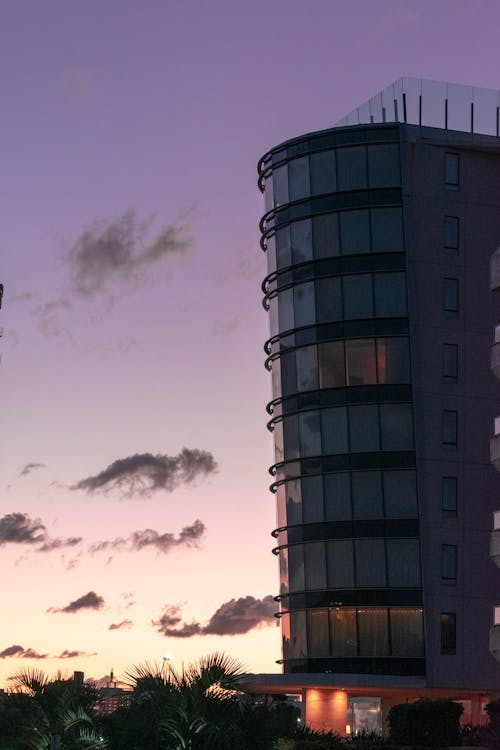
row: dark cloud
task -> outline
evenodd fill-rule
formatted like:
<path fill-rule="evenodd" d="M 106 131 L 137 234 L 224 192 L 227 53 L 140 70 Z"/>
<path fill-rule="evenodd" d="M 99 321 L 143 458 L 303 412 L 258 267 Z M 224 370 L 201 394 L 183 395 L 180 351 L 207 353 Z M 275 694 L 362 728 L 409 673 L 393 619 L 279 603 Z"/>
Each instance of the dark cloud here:
<path fill-rule="evenodd" d="M 65 547 L 72 547 L 77 545 L 82 542 L 82 537 L 70 537 L 68 538 L 59 538 L 47 539 L 38 550 L 40 552 L 48 552 Z"/>
<path fill-rule="evenodd" d="M 21 658 L 40 659 L 44 659 L 48 657 L 48 654 L 41 654 L 37 652 L 31 648 L 25 649 L 21 646 L 17 644 L 11 646 L 6 648 L 0 652 L 0 659 L 11 657 Z"/>
<path fill-rule="evenodd" d="M 169 552 L 172 548 L 183 545 L 189 547 L 196 546 L 203 535 L 205 530 L 204 524 L 198 519 L 189 526 L 184 527 L 181 531 L 178 536 L 169 532 L 161 534 L 155 530 L 151 529 L 140 530 L 133 532 L 126 537 L 118 537 L 114 539 L 101 541 L 94 544 L 89 547 L 91 552 L 99 552 L 111 549 L 129 551 L 139 551 L 148 547 L 155 549 L 157 552 L 165 554 Z"/>
<path fill-rule="evenodd" d="M 110 631 L 118 630 L 126 628 L 130 628 L 133 626 L 133 622 L 131 620 L 127 619 L 117 623 L 112 623 L 108 628 L 109 632 Z"/>
<path fill-rule="evenodd" d="M 278 622 L 274 615 L 276 608 L 276 603 L 271 595 L 258 600 L 252 596 L 248 596 L 230 600 L 222 604 L 212 616 L 207 624 L 203 625 L 194 621 L 190 623 L 182 622 L 182 611 L 178 605 L 167 605 L 163 610 L 158 620 L 152 622 L 155 628 L 165 636 L 181 638 L 187 638 L 196 635 L 237 635 L 244 634 L 255 628 L 260 628 L 272 625 Z"/>
<path fill-rule="evenodd" d="M 105 469 L 97 474 L 81 480 L 70 489 L 82 489 L 88 492 L 105 491 L 118 489 L 128 496 L 136 495 L 143 496 L 149 496 L 152 492 L 160 490 L 171 492 L 181 485 L 190 483 L 200 476 L 206 476 L 217 471 L 218 467 L 211 453 L 203 450 L 183 448 L 179 454 L 174 456 L 146 453 L 133 455 L 123 459 L 116 460 Z"/>
<path fill-rule="evenodd" d="M 26 476 L 33 471 L 37 469 L 45 467 L 45 463 L 32 462 L 31 463 L 27 463 L 20 471 L 18 476 L 21 477 Z"/>
<path fill-rule="evenodd" d="M 103 608 L 104 604 L 104 599 L 93 591 L 89 591 L 88 593 L 71 602 L 66 606 L 62 608 L 49 608 L 46 612 L 53 613 L 75 613 L 81 610 L 86 609 L 99 610 Z"/>
<path fill-rule="evenodd" d="M 137 279 L 137 274 L 142 269 L 160 262 L 172 254 L 183 253 L 190 247 L 191 242 L 185 235 L 187 227 L 181 224 L 170 224 L 164 227 L 153 237 L 149 239 L 152 218 L 140 219 L 134 210 L 130 210 L 113 220 L 97 220 L 81 234 L 69 251 L 67 258 L 71 268 L 73 291 L 79 295 L 90 296 L 97 293 L 111 281 L 131 282 Z"/>
<path fill-rule="evenodd" d="M 63 650 L 60 655 L 56 655 L 52 658 L 61 659 L 69 659 L 79 657 L 83 657 L 94 656 L 98 654 L 95 652 L 90 653 L 76 650 Z"/>
<path fill-rule="evenodd" d="M 31 519 L 28 515 L 18 512 L 5 515 L 0 518 L 0 546 L 7 543 L 28 544 L 36 544 L 44 541 L 47 537 L 46 528 L 40 519 Z"/>

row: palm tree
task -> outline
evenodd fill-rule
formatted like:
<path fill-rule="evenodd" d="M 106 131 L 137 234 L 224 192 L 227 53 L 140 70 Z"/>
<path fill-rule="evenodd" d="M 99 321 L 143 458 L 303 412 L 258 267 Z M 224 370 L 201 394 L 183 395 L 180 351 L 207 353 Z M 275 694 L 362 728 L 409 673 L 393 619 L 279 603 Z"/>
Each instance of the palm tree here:
<path fill-rule="evenodd" d="M 163 750 L 230 750 L 235 747 L 244 748 L 246 744 L 243 731 L 246 702 L 241 683 L 244 669 L 232 658 L 217 652 L 179 670 L 146 662 L 135 666 L 126 672 L 126 682 L 134 691 L 133 705 L 141 708 L 142 717 L 147 719 L 150 729 L 148 749 Z"/>
<path fill-rule="evenodd" d="M 94 709 L 98 701 L 100 692 L 94 686 L 63 677 L 60 672 L 52 680 L 40 669 L 27 669 L 11 678 L 15 692 L 7 697 L 8 705 L 20 711 L 21 720 L 18 724 L 18 732 L 23 734 L 25 744 L 18 746 L 31 750 L 105 750 L 106 742 L 97 729 Z"/>

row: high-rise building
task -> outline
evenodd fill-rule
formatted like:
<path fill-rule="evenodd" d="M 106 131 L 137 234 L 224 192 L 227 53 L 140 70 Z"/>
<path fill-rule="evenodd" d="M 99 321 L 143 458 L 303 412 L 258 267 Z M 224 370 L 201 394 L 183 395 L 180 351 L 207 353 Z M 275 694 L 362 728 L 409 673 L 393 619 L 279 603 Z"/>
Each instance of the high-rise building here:
<path fill-rule="evenodd" d="M 493 332 L 500 318 L 500 300 L 489 294 L 489 260 L 500 241 L 500 93 L 413 79 L 400 79 L 330 129 L 290 139 L 267 152 L 259 162 L 259 185 L 265 194 L 266 212 L 260 224 L 268 262 L 264 303 L 270 314 L 270 337 L 265 346 L 273 384 L 273 398 L 268 408 L 275 446 L 272 489 L 277 499 L 276 549 L 280 570 L 279 600 L 284 672 L 275 683 L 302 691 L 309 724 L 341 730 L 378 726 L 389 705 L 425 695 L 463 700 L 466 719 L 479 724 L 483 705 L 500 686 L 500 667 L 489 651 L 488 635 L 500 597 L 500 572 L 489 559 L 488 538 L 500 480 L 489 460 L 489 445 L 500 404 L 500 390 L 488 364 Z"/>

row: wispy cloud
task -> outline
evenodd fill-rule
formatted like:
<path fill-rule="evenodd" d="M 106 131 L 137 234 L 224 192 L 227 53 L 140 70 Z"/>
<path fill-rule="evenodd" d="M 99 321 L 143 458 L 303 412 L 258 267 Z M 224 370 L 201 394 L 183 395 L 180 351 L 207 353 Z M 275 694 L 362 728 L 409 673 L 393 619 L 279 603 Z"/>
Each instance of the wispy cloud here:
<path fill-rule="evenodd" d="M 171 492 L 181 485 L 192 483 L 195 479 L 215 473 L 218 467 L 213 456 L 210 452 L 197 449 L 183 448 L 179 454 L 175 456 L 147 453 L 137 454 L 116 460 L 98 474 L 84 478 L 70 488 L 84 490 L 90 493 L 98 491 L 105 492 L 112 490 L 119 490 L 127 496 L 149 496 L 154 492 L 160 490 Z"/>
<path fill-rule="evenodd" d="M 178 536 L 169 532 L 161 533 L 152 529 L 147 529 L 140 531 L 135 531 L 125 537 L 118 537 L 114 539 L 101 541 L 94 544 L 89 547 L 91 552 L 100 552 L 112 549 L 117 550 L 139 551 L 149 547 L 155 549 L 158 553 L 167 554 L 173 547 L 183 546 L 192 547 L 198 544 L 205 531 L 205 525 L 198 519 L 190 525 L 183 528 Z"/>
<path fill-rule="evenodd" d="M 18 475 L 19 477 L 23 477 L 38 469 L 46 467 L 44 463 L 35 462 L 31 462 L 24 465 L 24 467 L 20 471 Z"/>
<path fill-rule="evenodd" d="M 187 225 L 182 223 L 165 225 L 150 239 L 152 217 L 140 218 L 132 208 L 119 217 L 109 220 L 96 220 L 78 237 L 68 252 L 67 258 L 72 278 L 72 288 L 75 293 L 84 296 L 92 296 L 99 292 L 111 282 L 129 282 L 137 279 L 137 272 L 162 261 L 174 254 L 185 253 L 192 243 L 186 235 Z"/>
<path fill-rule="evenodd" d="M 108 630 L 111 631 L 126 629 L 133 627 L 133 623 L 130 619 L 126 619 L 118 623 L 113 623 L 109 625 Z"/>
<path fill-rule="evenodd" d="M 58 655 L 55 655 L 51 658 L 62 659 L 70 659 L 80 657 L 86 657 L 93 656 L 97 655 L 97 652 L 85 652 L 77 650 L 68 650 L 66 649 Z"/>
<path fill-rule="evenodd" d="M 258 600 L 252 596 L 241 597 L 237 599 L 232 599 L 222 604 L 211 617 L 207 624 L 203 625 L 196 621 L 188 622 L 183 622 L 182 611 L 178 605 L 166 605 L 158 619 L 152 623 L 157 631 L 168 637 L 187 638 L 197 635 L 239 635 L 244 634 L 255 628 L 260 628 L 272 625 L 278 622 L 274 615 L 276 611 L 276 604 L 274 598 L 270 595 Z"/>
<path fill-rule="evenodd" d="M 82 537 L 57 538 L 53 538 L 48 535 L 47 530 L 41 519 L 32 519 L 27 514 L 16 512 L 0 517 L 0 546 L 10 543 L 14 544 L 39 545 L 37 552 L 49 552 L 53 550 L 68 547 L 73 547 L 77 545 L 82 541 Z"/>
<path fill-rule="evenodd" d="M 73 614 L 85 609 L 95 610 L 99 610 L 103 608 L 105 603 L 104 598 L 93 591 L 89 591 L 88 593 L 71 602 L 67 605 L 65 607 L 59 608 L 52 607 L 47 610 L 48 613 L 68 613 Z"/>

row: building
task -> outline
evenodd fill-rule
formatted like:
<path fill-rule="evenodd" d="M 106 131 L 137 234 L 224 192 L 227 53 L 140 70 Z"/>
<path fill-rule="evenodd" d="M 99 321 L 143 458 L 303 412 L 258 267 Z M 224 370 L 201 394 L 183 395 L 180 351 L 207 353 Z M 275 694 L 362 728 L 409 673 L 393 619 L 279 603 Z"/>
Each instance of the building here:
<path fill-rule="evenodd" d="M 273 398 L 268 408 L 275 446 L 272 489 L 277 499 L 276 552 L 280 569 L 279 615 L 282 629 L 284 675 L 260 678 L 260 688 L 302 692 L 306 721 L 315 726 L 343 731 L 380 727 L 390 705 L 423 696 L 463 700 L 465 720 L 480 723 L 483 705 L 500 689 L 500 667 L 489 651 L 488 634 L 500 596 L 500 573 L 488 557 L 488 538 L 500 480 L 488 457 L 499 400 L 498 386 L 488 364 L 492 333 L 500 318 L 500 299 L 489 293 L 489 261 L 500 240 L 500 93 L 492 91 L 402 78 L 328 130 L 302 135 L 272 148 L 259 162 L 259 185 L 265 196 L 266 212 L 261 221 L 262 245 L 268 256 L 268 274 L 263 283 L 265 308 L 269 309 L 271 336 L 265 346 L 273 384 Z"/>

